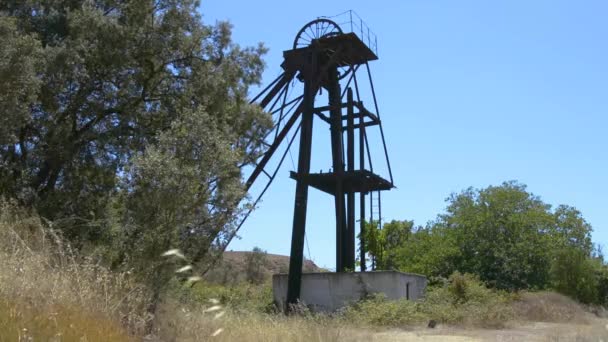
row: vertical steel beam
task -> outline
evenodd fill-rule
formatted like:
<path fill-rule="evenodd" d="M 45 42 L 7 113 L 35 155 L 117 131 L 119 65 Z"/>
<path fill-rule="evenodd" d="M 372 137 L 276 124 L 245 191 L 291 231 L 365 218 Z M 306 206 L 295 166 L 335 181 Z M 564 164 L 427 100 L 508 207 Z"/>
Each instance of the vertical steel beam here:
<path fill-rule="evenodd" d="M 381 191 L 378 191 L 378 225 L 379 229 L 382 229 L 382 211 L 381 202 L 382 204 L 381 195 Z"/>
<path fill-rule="evenodd" d="M 347 254 L 346 267 L 351 270 L 354 270 L 355 264 L 355 195 L 352 186 L 347 189 L 347 240 L 346 244 Z M 348 88 L 347 95 L 347 166 L 349 172 L 355 172 L 355 162 L 354 115 L 353 93 L 351 88 Z"/>
<path fill-rule="evenodd" d="M 291 310 L 292 305 L 297 304 L 300 297 L 305 233 L 308 192 L 308 184 L 306 178 L 310 171 L 312 139 L 314 100 L 315 95 L 314 80 L 305 80 L 302 117 L 300 132 L 299 158 L 298 161 L 298 175 L 300 176 L 297 181 L 296 188 L 293 225 L 290 258 L 288 279 L 287 300 L 287 305 L 285 309 L 287 313 Z M 316 68 L 314 55 L 311 66 L 313 70 Z"/>
<path fill-rule="evenodd" d="M 359 207 L 360 215 L 360 257 L 360 268 L 361 272 L 366 272 L 366 261 L 365 257 L 366 253 L 365 210 L 365 192 L 361 190 L 360 195 L 360 209 Z M 359 116 L 359 167 L 361 171 L 365 170 L 365 129 L 364 120 L 365 116 L 363 111 L 360 111 Z"/>
<path fill-rule="evenodd" d="M 347 247 L 345 243 L 346 234 L 345 233 L 346 221 L 343 184 L 342 180 L 344 176 L 344 167 L 342 137 L 342 126 L 341 93 L 337 67 L 330 67 L 328 71 L 328 80 L 327 85 L 329 105 L 331 107 L 330 112 L 330 127 L 332 154 L 332 161 L 333 171 L 337 178 L 335 193 L 336 231 L 336 271 L 341 272 L 345 271 L 346 251 Z"/>
<path fill-rule="evenodd" d="M 374 226 L 373 204 L 373 196 L 374 192 L 372 191 L 369 192 L 370 204 L 370 217 L 369 221 L 370 223 L 370 227 L 372 227 L 372 229 L 375 229 Z M 371 268 L 372 270 L 376 270 L 376 257 L 374 256 L 372 256 L 372 263 Z M 368 147 L 368 151 L 369 153 L 369 149 Z"/>

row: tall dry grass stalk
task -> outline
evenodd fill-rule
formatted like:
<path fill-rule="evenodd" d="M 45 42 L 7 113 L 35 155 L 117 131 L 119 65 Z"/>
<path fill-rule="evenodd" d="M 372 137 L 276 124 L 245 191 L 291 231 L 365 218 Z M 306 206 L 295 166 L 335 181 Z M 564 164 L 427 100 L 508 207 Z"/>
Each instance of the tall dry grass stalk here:
<path fill-rule="evenodd" d="M 145 288 L 135 283 L 127 273 L 114 273 L 90 258 L 79 258 L 67 243 L 52 229 L 52 225 L 16 206 L 0 201 L 0 294 L 0 334 L 9 340 L 71 340 L 72 336 L 76 340 L 126 340 L 141 333 L 150 319 L 145 309 L 149 299 Z"/>
<path fill-rule="evenodd" d="M 0 319 L 0 341 L 128 341 L 141 340 L 148 327 L 153 326 L 153 335 L 146 336 L 146 340 L 161 341 L 347 341 L 367 340 L 359 333 L 355 333 L 328 318 L 316 317 L 287 317 L 256 312 L 232 312 L 230 308 L 215 300 L 205 304 L 200 302 L 187 304 L 167 298 L 159 305 L 154 318 L 147 311 L 150 298 L 146 288 L 135 283 L 128 273 L 114 273 L 91 258 L 78 256 L 72 249 L 52 228 L 52 224 L 16 206 L 0 201 Z M 178 250 L 167 251 L 166 256 L 183 260 L 175 271 L 181 275 L 192 271 L 183 255 Z M 195 285 L 201 278 L 192 274 L 187 278 L 186 285 Z"/>
<path fill-rule="evenodd" d="M 256 312 L 234 312 L 228 309 L 221 319 L 214 319 L 214 313 L 206 312 L 204 308 L 191 307 L 187 308 L 175 303 L 165 303 L 159 313 L 159 340 L 170 340 L 176 337 L 178 341 L 227 341 L 302 342 L 364 341 L 371 341 L 373 332 L 357 329 L 352 326 L 328 316 L 297 316 L 289 317 L 281 315 L 263 314 Z M 221 334 L 211 337 L 218 329 L 222 329 Z"/>
<path fill-rule="evenodd" d="M 288 317 L 274 314 L 265 314 L 255 310 L 251 311 L 234 310 L 221 304 L 219 300 L 214 298 L 209 299 L 210 306 L 201 305 L 201 301 L 183 302 L 172 301 L 168 297 L 157 312 L 156 329 L 159 340 L 200 341 L 206 340 L 221 341 L 294 341 L 310 342 L 315 341 L 366 341 L 368 336 L 327 316 L 317 315 L 312 315 L 305 309 L 301 315 Z M 192 273 L 193 269 L 188 260 L 177 248 L 163 252 L 162 256 L 175 259 L 177 263 L 176 273 L 182 274 L 187 272 L 191 273 L 185 283 L 186 286 L 196 286 L 203 279 Z"/>

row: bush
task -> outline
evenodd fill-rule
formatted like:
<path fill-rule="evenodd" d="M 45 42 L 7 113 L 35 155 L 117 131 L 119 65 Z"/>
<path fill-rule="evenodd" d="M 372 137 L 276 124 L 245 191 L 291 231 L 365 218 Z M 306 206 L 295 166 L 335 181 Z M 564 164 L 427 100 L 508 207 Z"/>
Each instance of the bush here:
<path fill-rule="evenodd" d="M 422 308 L 429 318 L 443 323 L 462 323 L 468 325 L 488 327 L 502 327 L 504 323 L 513 318 L 513 312 L 510 304 L 517 297 L 505 291 L 494 289 L 489 289 L 477 276 L 456 272 L 451 275 L 447 284 L 430 288 L 424 299 L 424 304 Z"/>
<path fill-rule="evenodd" d="M 595 274 L 597 281 L 597 304 L 604 305 L 604 306 L 608 304 L 608 266 L 603 263 L 603 260 L 597 259 L 591 260 L 595 265 Z"/>
<path fill-rule="evenodd" d="M 406 300 L 387 300 L 383 294 L 373 295 L 369 298 L 344 309 L 342 314 L 346 321 L 354 322 L 357 324 L 362 324 L 374 326 L 402 326 L 425 321 L 428 317 L 419 306 L 424 304 Z"/>
<path fill-rule="evenodd" d="M 598 291 L 599 287 L 598 278 L 595 271 L 596 268 L 593 261 L 582 252 L 572 248 L 565 248 L 556 252 L 551 267 L 551 275 L 552 287 L 559 292 L 586 304 L 595 303 L 599 303 L 600 299 Z"/>
<path fill-rule="evenodd" d="M 268 284 L 257 285 L 246 282 L 239 283 L 234 285 L 228 286 L 213 284 L 206 282 L 199 282 L 192 287 L 173 281 L 167 297 L 175 298 L 181 303 L 188 305 L 199 305 L 207 303 L 211 299 L 217 299 L 223 305 L 235 312 L 248 312 L 265 313 L 274 311 L 273 303 L 272 290 L 271 286 Z"/>
<path fill-rule="evenodd" d="M 258 247 L 254 247 L 251 253 L 247 254 L 246 261 L 246 267 L 245 272 L 247 281 L 253 284 L 262 284 L 266 279 L 266 275 L 264 270 L 268 262 L 267 252 L 263 250 Z"/>
<path fill-rule="evenodd" d="M 346 308 L 343 312 L 343 316 L 346 320 L 362 324 L 377 326 L 401 326 L 424 322 L 431 320 L 444 323 L 460 323 L 473 326 L 492 327 L 502 327 L 504 323 L 513 318 L 514 314 L 510 304 L 516 297 L 504 291 L 489 289 L 475 276 L 456 272 L 451 276 L 446 284 L 429 287 L 424 298 L 416 302 L 407 300 L 388 301 L 385 297 L 377 295 Z"/>

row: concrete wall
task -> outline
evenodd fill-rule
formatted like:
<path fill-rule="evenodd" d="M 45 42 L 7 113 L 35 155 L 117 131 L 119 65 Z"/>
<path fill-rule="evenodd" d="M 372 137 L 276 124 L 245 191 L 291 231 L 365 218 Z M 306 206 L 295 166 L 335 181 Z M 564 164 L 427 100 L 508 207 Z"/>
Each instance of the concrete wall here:
<path fill-rule="evenodd" d="M 377 293 L 384 293 L 388 299 L 397 299 L 406 298 L 415 301 L 423 296 L 427 281 L 426 277 L 420 275 L 393 271 L 373 271 L 375 272 L 319 273 L 306 273 L 302 275 L 301 301 L 314 311 L 331 312 L 363 298 L 367 295 Z M 274 274 L 273 279 L 273 294 L 275 303 L 282 308 L 285 304 L 287 289 L 287 274 Z"/>

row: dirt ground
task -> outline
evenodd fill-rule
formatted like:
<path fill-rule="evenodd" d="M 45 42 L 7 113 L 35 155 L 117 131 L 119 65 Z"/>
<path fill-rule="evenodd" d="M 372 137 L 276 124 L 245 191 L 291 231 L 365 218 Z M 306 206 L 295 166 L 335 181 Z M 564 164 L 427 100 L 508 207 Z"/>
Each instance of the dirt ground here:
<path fill-rule="evenodd" d="M 371 341 L 379 341 L 394 342 L 401 341 L 424 342 L 443 342 L 488 341 L 514 342 L 523 341 L 543 342 L 547 341 L 558 342 L 574 341 L 579 342 L 608 342 L 608 319 L 594 319 L 585 324 L 536 322 L 519 324 L 515 323 L 504 329 L 497 330 L 489 329 L 469 329 L 457 327 L 439 326 L 433 329 L 423 328 L 416 328 L 409 331 L 401 330 L 392 330 L 374 333 Z"/>

